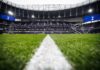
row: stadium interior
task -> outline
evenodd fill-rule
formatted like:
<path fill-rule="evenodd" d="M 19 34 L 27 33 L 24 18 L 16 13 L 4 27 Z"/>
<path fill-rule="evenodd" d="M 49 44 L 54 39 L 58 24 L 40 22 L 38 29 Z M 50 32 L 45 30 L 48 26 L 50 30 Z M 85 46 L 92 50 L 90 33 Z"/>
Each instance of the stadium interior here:
<path fill-rule="evenodd" d="M 37 34 L 41 33 L 50 34 L 55 33 L 60 34 L 65 33 L 63 34 L 69 33 L 67 34 L 74 33 L 100 33 L 100 0 L 96 0 L 92 2 L 91 1 L 91 0 L 86 4 L 82 3 L 78 7 L 78 5 L 74 7 L 70 6 L 70 8 L 66 8 L 66 7 L 66 5 L 63 5 L 64 6 L 65 6 L 64 8 L 61 8 L 62 5 L 56 5 L 58 9 L 54 10 L 49 10 L 49 6 L 52 6 L 50 5 L 48 5 L 48 9 L 46 10 L 45 11 L 45 6 L 44 4 L 43 9 L 28 9 L 28 7 L 24 8 L 23 9 L 24 4 L 22 7 L 18 7 L 18 6 L 14 4 L 13 6 L 11 3 L 7 2 L 5 2 L 5 0 L 2 1 L 0 1 L 0 33 L 7 33 L 14 34 L 12 33 L 18 34 L 16 33 L 21 34 L 19 33 L 25 34 L 23 33 L 34 34 L 34 33 Z M 51 5 L 53 6 L 51 7 L 55 7 L 55 5 Z"/>
<path fill-rule="evenodd" d="M 0 70 L 100 70 L 100 0 L 0 0 Z"/>

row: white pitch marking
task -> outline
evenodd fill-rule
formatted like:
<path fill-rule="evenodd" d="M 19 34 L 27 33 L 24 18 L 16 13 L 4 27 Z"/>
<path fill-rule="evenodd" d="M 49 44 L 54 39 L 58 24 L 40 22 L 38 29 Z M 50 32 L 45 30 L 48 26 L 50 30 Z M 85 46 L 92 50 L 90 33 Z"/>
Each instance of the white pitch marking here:
<path fill-rule="evenodd" d="M 27 64 L 24 70 L 71 70 L 72 68 L 72 67 L 67 60 L 66 60 L 61 52 L 55 43 L 49 35 L 47 35 L 41 44 L 39 49 L 38 50 L 35 54 Z"/>

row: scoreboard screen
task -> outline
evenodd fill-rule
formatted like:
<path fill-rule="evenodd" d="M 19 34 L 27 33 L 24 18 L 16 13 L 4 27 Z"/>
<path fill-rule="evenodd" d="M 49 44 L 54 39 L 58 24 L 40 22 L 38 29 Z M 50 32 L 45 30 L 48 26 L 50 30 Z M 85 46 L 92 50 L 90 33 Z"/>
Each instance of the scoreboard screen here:
<path fill-rule="evenodd" d="M 100 14 L 96 14 L 92 15 L 84 16 L 83 19 L 84 22 L 97 21 L 99 21 L 100 19 Z"/>
<path fill-rule="evenodd" d="M 15 21 L 15 17 L 3 14 L 0 14 L 0 19 L 11 21 Z"/>

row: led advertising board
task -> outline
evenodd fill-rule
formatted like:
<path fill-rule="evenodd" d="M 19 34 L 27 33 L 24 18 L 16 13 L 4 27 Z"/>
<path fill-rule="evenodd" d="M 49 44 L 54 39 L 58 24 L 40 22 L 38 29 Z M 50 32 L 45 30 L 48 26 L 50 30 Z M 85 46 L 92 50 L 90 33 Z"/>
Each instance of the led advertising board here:
<path fill-rule="evenodd" d="M 6 20 L 9 21 L 15 21 L 15 17 L 3 14 L 0 14 L 0 19 Z"/>

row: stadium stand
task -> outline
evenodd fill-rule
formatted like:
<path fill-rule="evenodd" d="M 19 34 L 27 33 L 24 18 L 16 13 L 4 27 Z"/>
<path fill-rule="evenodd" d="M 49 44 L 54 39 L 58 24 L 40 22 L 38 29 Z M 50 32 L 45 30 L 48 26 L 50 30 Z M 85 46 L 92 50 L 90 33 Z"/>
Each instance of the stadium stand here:
<path fill-rule="evenodd" d="M 95 0 L 97 1 L 91 3 L 79 6 L 66 9 L 53 10 L 49 11 L 45 10 L 32 10 L 20 8 L 4 2 L 2 1 L 0 1 L 0 23 L 4 23 L 2 24 L 0 24 L 0 33 L 28 33 L 32 34 L 30 33 L 37 33 L 35 34 L 42 33 L 50 34 L 53 33 L 60 33 L 58 34 L 63 33 L 100 33 L 100 21 L 87 23 L 88 24 L 82 24 L 86 22 L 83 21 L 83 17 L 87 15 L 100 14 L 100 2 L 99 0 Z M 93 12 L 91 13 L 88 12 L 89 9 L 93 9 Z"/>

